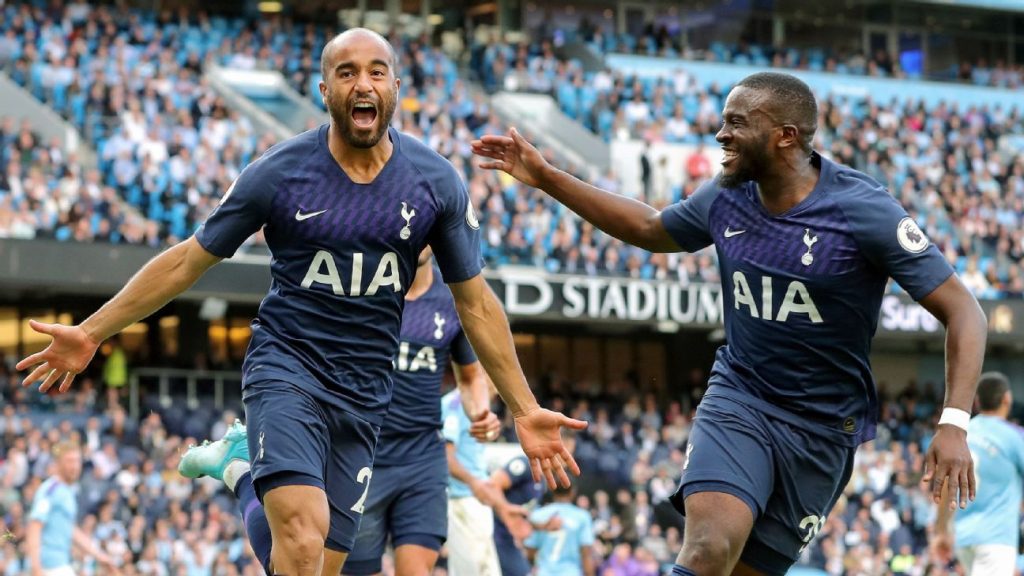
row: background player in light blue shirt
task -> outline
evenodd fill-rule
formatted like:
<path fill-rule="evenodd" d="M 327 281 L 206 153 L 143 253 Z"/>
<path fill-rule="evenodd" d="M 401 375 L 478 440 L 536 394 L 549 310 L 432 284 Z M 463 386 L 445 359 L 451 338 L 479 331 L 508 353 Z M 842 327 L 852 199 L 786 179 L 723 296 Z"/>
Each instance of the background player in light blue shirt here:
<path fill-rule="evenodd" d="M 449 479 L 449 498 L 459 498 L 473 495 L 477 479 L 482 481 L 488 478 L 483 444 L 470 434 L 472 424 L 463 407 L 464 403 L 461 390 L 455 389 L 444 395 L 441 400 L 442 414 L 442 435 L 446 442 L 450 472 Z"/>
<path fill-rule="evenodd" d="M 572 503 L 575 493 L 572 488 L 558 488 L 553 493 L 553 502 L 534 511 L 530 516 L 531 524 L 538 525 L 546 523 L 556 516 L 560 519 L 561 525 L 559 529 L 550 531 L 534 530 L 524 543 L 529 557 L 534 561 L 537 568 L 536 576 L 593 576 L 596 572 L 591 550 L 594 540 L 592 519 L 589 512 L 580 508 Z"/>
<path fill-rule="evenodd" d="M 448 573 L 452 576 L 499 576 L 501 572 L 497 552 L 493 538 L 494 522 L 492 507 L 501 514 L 507 503 L 490 481 L 488 476 L 484 445 L 470 434 L 472 423 L 464 411 L 460 390 L 456 389 L 441 398 L 442 434 L 445 442 L 449 473 L 448 492 Z"/>
<path fill-rule="evenodd" d="M 992 372 L 981 375 L 976 398 L 980 412 L 969 422 L 967 438 L 974 460 L 977 494 L 971 506 L 961 511 L 940 505 L 935 531 L 933 546 L 940 555 L 955 547 L 957 558 L 965 569 L 967 576 L 1010 576 L 1014 574 L 1019 542 L 1022 496 L 1024 489 L 1024 434 L 1021 429 L 1006 421 L 1013 404 L 1009 382 L 1003 374 Z"/>
<path fill-rule="evenodd" d="M 77 546 L 103 564 L 112 567 L 111 560 L 107 555 L 93 545 L 90 538 L 78 529 L 77 483 L 82 470 L 82 456 L 80 447 L 68 440 L 55 445 L 52 451 L 55 473 L 41 484 L 36 493 L 30 510 L 26 538 L 26 548 L 32 576 L 74 576 L 75 572 L 72 566 L 72 546 Z"/>

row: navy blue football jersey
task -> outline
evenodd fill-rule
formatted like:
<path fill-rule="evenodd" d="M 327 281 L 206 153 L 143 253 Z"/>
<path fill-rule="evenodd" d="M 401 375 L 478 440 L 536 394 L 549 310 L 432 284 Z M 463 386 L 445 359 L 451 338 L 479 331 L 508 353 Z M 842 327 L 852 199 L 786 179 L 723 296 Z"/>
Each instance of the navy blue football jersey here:
<path fill-rule="evenodd" d="M 711 376 L 709 393 L 729 395 L 799 426 L 808 427 L 850 447 L 875 437 L 877 397 L 868 357 L 888 277 L 894 278 L 915 300 L 925 297 L 953 274 L 951 266 L 884 186 L 862 173 L 814 154 L 812 160 L 820 169 L 819 179 L 809 197 L 780 216 L 767 213 L 753 181 L 732 189 L 719 188 L 716 179 L 700 187 L 691 198 L 669 207 L 661 215 L 666 230 L 684 250 L 693 251 L 715 244 L 722 278 L 724 316 L 727 344 L 718 350 Z"/>
<path fill-rule="evenodd" d="M 354 183 L 332 157 L 327 144 L 328 124 L 277 144 L 243 171 L 195 236 L 201 245 L 215 256 L 230 257 L 247 238 L 262 227 L 272 256 L 272 284 L 252 325 L 252 337 L 243 367 L 243 384 L 269 378 L 291 382 L 316 397 L 380 425 L 391 397 L 393 362 L 397 354 L 404 295 L 413 278 L 419 253 L 429 243 L 447 282 L 461 282 L 477 275 L 481 268 L 478 225 L 463 182 L 449 162 L 413 138 L 389 129 L 394 152 L 371 184 Z"/>
<path fill-rule="evenodd" d="M 444 458 L 444 444 L 439 433 L 441 426 L 441 395 L 442 381 L 450 359 L 459 365 L 467 365 L 478 361 L 461 326 L 454 305 L 453 297 L 441 278 L 441 272 L 435 269 L 433 283 L 427 292 L 414 299 L 407 299 L 402 319 L 399 349 L 393 374 L 394 388 L 391 404 L 381 429 L 375 456 L 375 464 L 394 465 L 428 457 Z"/>

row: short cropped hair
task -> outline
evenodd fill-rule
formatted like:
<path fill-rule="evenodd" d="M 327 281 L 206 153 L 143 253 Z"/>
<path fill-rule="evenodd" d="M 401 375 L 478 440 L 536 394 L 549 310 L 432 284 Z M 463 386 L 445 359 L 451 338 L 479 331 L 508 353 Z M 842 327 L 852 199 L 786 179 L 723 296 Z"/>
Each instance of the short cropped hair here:
<path fill-rule="evenodd" d="M 73 451 L 80 451 L 80 447 L 79 443 L 73 440 L 61 440 L 53 445 L 51 452 L 52 456 L 56 459 L 58 459 L 64 454 Z"/>
<path fill-rule="evenodd" d="M 997 372 L 989 372 L 981 375 L 978 385 L 977 396 L 980 410 L 985 411 L 990 411 L 999 408 L 1005 395 L 1010 389 L 1010 385 L 1007 378 L 1004 374 Z"/>
<path fill-rule="evenodd" d="M 772 111 L 780 121 L 795 125 L 800 132 L 802 148 L 809 153 L 816 130 L 818 112 L 816 98 L 808 85 L 793 75 L 774 72 L 758 72 L 745 78 L 736 85 L 754 90 L 763 91 L 769 94 Z"/>

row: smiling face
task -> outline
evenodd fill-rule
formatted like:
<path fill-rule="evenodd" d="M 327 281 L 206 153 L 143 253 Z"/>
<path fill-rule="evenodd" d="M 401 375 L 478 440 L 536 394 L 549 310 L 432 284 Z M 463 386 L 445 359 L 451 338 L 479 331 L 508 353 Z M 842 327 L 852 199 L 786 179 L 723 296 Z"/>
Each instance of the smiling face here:
<path fill-rule="evenodd" d="M 724 155 L 719 183 L 723 187 L 728 188 L 735 187 L 747 181 L 757 180 L 767 172 L 772 160 L 773 133 L 776 129 L 769 115 L 761 107 L 765 100 L 759 92 L 745 87 L 738 87 L 729 94 L 722 116 L 724 121 L 715 139 L 722 145 Z"/>
<path fill-rule="evenodd" d="M 334 124 L 347 145 L 356 148 L 373 148 L 386 133 L 396 108 L 400 80 L 395 77 L 396 58 L 392 49 L 385 39 L 372 31 L 361 29 L 354 29 L 338 35 L 325 46 L 322 56 L 323 79 L 319 85 L 322 97 Z"/>

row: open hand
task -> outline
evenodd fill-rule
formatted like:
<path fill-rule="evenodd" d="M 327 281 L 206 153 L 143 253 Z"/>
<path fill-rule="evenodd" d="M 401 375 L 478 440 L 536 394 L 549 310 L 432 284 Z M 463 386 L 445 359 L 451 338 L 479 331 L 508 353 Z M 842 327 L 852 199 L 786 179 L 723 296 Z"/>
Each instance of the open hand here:
<path fill-rule="evenodd" d="M 575 430 L 581 430 L 587 427 L 587 422 L 570 418 L 563 414 L 538 407 L 515 418 L 516 430 L 522 449 L 530 461 L 534 482 L 539 482 L 543 476 L 551 490 L 557 488 L 556 475 L 562 486 L 569 487 L 571 483 L 566 468 L 577 476 L 581 475 L 579 467 L 563 443 L 560 434 L 563 427 Z"/>
<path fill-rule="evenodd" d="M 62 380 L 58 392 L 66 392 L 77 374 L 85 370 L 99 346 L 80 326 L 67 326 L 59 324 L 48 324 L 30 320 L 30 327 L 35 331 L 52 337 L 51 343 L 42 351 L 31 355 L 20 361 L 16 366 L 17 371 L 26 370 L 33 366 L 37 366 L 22 382 L 23 387 L 42 379 L 39 390 L 46 393 L 58 380 Z"/>
<path fill-rule="evenodd" d="M 516 129 L 512 127 L 507 136 L 497 135 L 485 135 L 471 143 L 473 153 L 492 160 L 479 165 L 485 169 L 495 169 L 504 171 L 518 180 L 531 187 L 540 187 L 540 181 L 545 171 L 551 169 L 550 165 L 539 151 L 522 137 Z"/>

